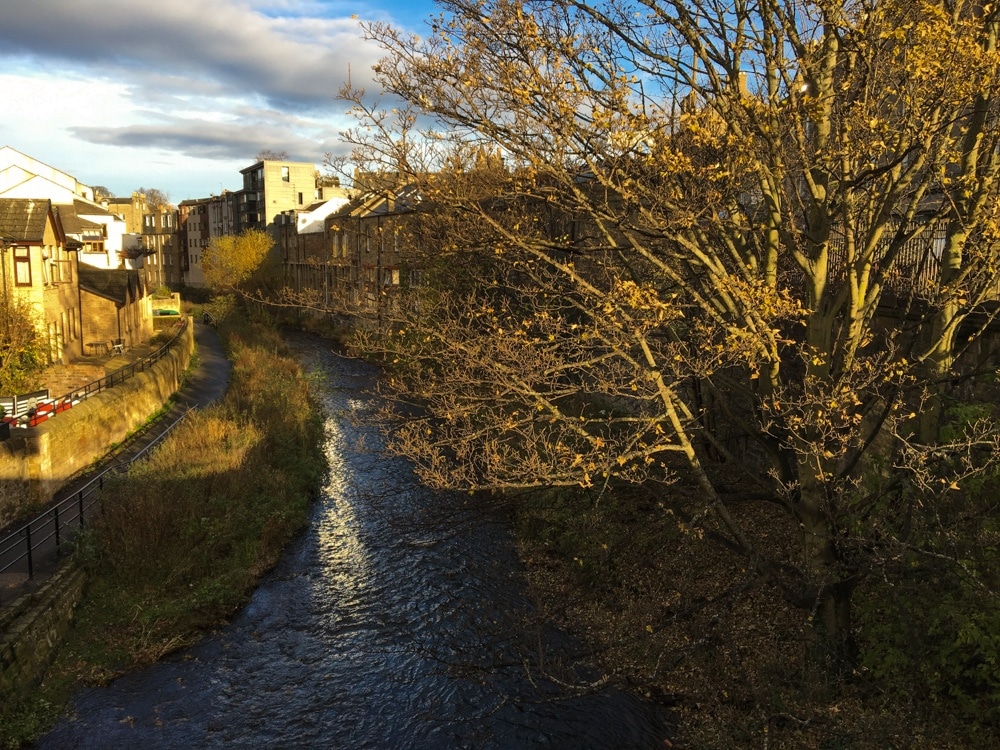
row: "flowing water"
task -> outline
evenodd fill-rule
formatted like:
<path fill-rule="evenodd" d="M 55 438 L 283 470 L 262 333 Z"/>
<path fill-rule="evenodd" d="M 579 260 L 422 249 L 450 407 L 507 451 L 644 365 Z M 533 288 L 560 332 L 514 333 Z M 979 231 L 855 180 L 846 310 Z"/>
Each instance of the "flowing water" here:
<path fill-rule="evenodd" d="M 466 505 L 467 497 L 430 493 L 417 484 L 405 461 L 381 455 L 376 435 L 353 419 L 373 408 L 368 392 L 376 373 L 363 363 L 336 355 L 319 339 L 299 335 L 290 340 L 321 385 L 331 475 L 315 505 L 308 531 L 290 546 L 281 564 L 264 579 L 250 602 L 229 626 L 192 648 L 105 687 L 85 690 L 75 701 L 74 713 L 38 742 L 37 748 L 392 748 L 664 748 L 670 719 L 659 707 L 616 690 L 577 692 L 546 678 L 558 665 L 563 681 L 590 682 L 599 676 L 573 656 L 573 644 L 552 630 L 533 623 L 511 541 L 502 522 Z"/>

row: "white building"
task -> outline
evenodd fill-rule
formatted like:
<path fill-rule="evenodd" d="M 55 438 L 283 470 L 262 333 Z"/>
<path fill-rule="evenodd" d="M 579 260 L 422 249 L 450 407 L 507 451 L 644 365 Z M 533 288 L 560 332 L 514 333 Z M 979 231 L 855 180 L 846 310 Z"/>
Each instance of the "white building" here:
<path fill-rule="evenodd" d="M 114 269 L 123 267 L 124 237 L 126 233 L 126 222 L 93 200 L 94 196 L 92 188 L 81 183 L 74 177 L 43 163 L 8 146 L 2 146 L 0 150 L 0 198 L 13 198 L 49 200 L 68 228 L 67 236 L 84 243 L 79 261 L 99 268 Z"/>

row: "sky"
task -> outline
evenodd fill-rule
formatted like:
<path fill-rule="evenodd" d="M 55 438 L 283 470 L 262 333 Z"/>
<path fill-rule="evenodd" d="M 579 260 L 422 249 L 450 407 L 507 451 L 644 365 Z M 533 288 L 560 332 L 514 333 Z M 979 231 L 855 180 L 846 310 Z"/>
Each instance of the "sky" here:
<path fill-rule="evenodd" d="M 175 202 L 242 188 L 240 169 L 250 166 L 260 151 L 287 152 L 289 160 L 311 162 L 321 167 L 326 153 L 344 150 L 337 135 L 351 124 L 335 94 L 350 74 L 353 84 L 378 94 L 371 70 L 381 52 L 362 37 L 362 21 L 385 21 L 422 35 L 426 19 L 437 12 L 431 0 L 95 0 L 1 0 L 0 5 L 0 146 L 7 145 L 70 175 L 86 185 L 101 185 L 123 198 L 139 187 L 158 188 Z"/>

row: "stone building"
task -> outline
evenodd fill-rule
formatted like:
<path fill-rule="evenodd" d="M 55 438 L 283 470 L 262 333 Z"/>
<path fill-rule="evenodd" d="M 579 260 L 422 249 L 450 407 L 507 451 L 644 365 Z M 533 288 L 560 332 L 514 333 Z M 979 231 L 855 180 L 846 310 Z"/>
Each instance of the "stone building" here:
<path fill-rule="evenodd" d="M 0 293 L 14 295 L 28 302 L 34 311 L 39 332 L 47 343 L 47 359 L 49 363 L 66 363 L 83 354 L 81 307 L 78 280 L 78 245 L 68 242 L 61 221 L 50 200 L 39 200 L 27 198 L 0 198 Z"/>
<path fill-rule="evenodd" d="M 158 211 L 150 211 L 143 216 L 142 239 L 147 284 L 151 290 L 164 286 L 180 285 L 184 282 L 181 274 L 180 247 L 178 234 L 179 220 L 178 211 L 172 207 L 166 207 Z"/>
<path fill-rule="evenodd" d="M 117 343 L 125 350 L 146 343 L 153 335 L 152 301 L 145 288 L 142 274 L 138 270 L 125 268 L 110 270 L 98 269 L 80 265 L 79 272 L 82 328 L 85 343 L 91 348 L 102 350 Z"/>
<path fill-rule="evenodd" d="M 313 163 L 301 162 L 262 160 L 242 170 L 243 188 L 236 193 L 235 234 L 251 228 L 265 229 L 271 233 L 274 240 L 278 239 L 277 219 L 283 212 L 304 210 L 318 201 L 327 199 L 325 191 L 329 189 Z"/>

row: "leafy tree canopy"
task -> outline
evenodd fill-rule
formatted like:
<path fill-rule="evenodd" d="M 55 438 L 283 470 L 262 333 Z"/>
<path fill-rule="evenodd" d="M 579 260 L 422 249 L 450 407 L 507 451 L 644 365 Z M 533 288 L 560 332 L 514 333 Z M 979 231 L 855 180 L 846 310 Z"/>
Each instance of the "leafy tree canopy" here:
<path fill-rule="evenodd" d="M 41 372 L 45 366 L 44 342 L 39 338 L 35 315 L 29 302 L 13 294 L 9 290 L 0 290 L 0 394 L 11 395 L 30 392 L 37 389 Z"/>
<path fill-rule="evenodd" d="M 241 234 L 214 238 L 202 256 L 202 266 L 209 285 L 215 290 L 247 290 L 265 275 L 264 270 L 274 243 L 271 237 L 265 230 L 249 229 Z"/>

